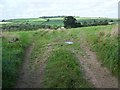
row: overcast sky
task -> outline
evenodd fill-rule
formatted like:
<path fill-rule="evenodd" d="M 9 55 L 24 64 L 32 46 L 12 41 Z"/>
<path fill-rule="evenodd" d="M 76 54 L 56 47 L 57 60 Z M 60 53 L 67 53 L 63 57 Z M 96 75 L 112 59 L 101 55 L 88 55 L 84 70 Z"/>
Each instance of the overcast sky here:
<path fill-rule="evenodd" d="M 85 17 L 108 17 L 117 18 L 118 16 L 118 1 L 120 0 L 0 0 L 0 19 L 24 18 L 28 18 L 44 16 L 50 16 L 55 15 L 53 16 L 60 15 L 71 15 Z"/>

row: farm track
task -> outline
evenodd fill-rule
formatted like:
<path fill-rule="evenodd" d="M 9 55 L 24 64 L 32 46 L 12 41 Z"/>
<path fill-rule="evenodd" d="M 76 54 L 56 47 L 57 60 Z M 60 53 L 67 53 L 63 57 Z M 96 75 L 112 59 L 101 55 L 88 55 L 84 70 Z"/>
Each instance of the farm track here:
<path fill-rule="evenodd" d="M 29 82 L 30 74 L 29 69 L 29 65 L 30 61 L 29 63 L 30 56 L 34 47 L 34 44 L 33 44 L 29 46 L 28 46 L 25 51 L 25 53 L 23 65 L 20 71 L 19 77 L 17 82 L 15 88 L 25 88 L 29 87 L 29 83 L 26 82 Z"/>
<path fill-rule="evenodd" d="M 94 52 L 92 52 L 88 46 L 84 45 L 84 42 L 83 44 L 82 42 L 80 47 L 81 47 L 85 53 L 83 56 L 76 52 L 80 52 L 77 50 L 71 49 L 71 51 L 75 54 L 79 61 L 81 66 L 82 66 L 83 70 L 84 74 L 85 72 L 85 77 L 89 82 L 93 84 L 95 88 L 118 88 L 118 79 L 115 77 L 111 75 L 110 71 L 106 68 L 101 66 L 101 63 L 97 60 L 96 55 Z M 53 43 L 48 45 L 43 46 L 47 49 L 46 50 L 42 55 L 43 56 L 39 58 L 39 57 L 36 59 L 32 65 L 32 68 L 30 68 L 30 61 L 29 63 L 30 59 L 30 56 L 35 45 L 34 44 L 31 46 L 27 48 L 22 69 L 21 70 L 19 79 L 16 86 L 14 87 L 19 88 L 43 88 L 42 81 L 43 83 L 44 74 L 44 70 L 46 66 L 46 62 L 50 53 L 52 50 L 52 46 L 55 45 L 59 44 L 58 42 L 57 43 Z M 43 36 L 45 35 L 49 32 L 47 31 L 40 35 Z"/>
<path fill-rule="evenodd" d="M 81 47 L 85 53 L 85 55 L 83 55 L 83 56 L 76 52 L 79 52 L 73 49 L 72 52 L 75 54 L 79 61 L 81 66 L 82 66 L 83 70 L 83 71 L 85 74 L 85 78 L 91 83 L 92 83 L 95 88 L 118 88 L 118 79 L 116 77 L 112 76 L 112 75 L 108 69 L 100 65 L 102 64 L 98 61 L 95 53 L 91 51 L 89 47 L 83 44 L 81 44 Z"/>
<path fill-rule="evenodd" d="M 34 44 L 30 46 L 26 49 L 26 52 L 23 65 L 21 70 L 20 73 L 18 81 L 15 87 L 16 88 L 42 88 L 42 84 L 44 75 L 44 71 L 46 63 L 47 57 L 48 59 L 49 53 L 50 53 L 52 49 L 51 46 L 44 47 L 46 48 L 46 50 L 42 55 L 42 57 L 36 59 L 32 64 L 32 66 L 30 66 L 31 64 L 30 60 L 30 56 L 35 45 Z M 33 68 L 30 68 L 31 67 Z"/>

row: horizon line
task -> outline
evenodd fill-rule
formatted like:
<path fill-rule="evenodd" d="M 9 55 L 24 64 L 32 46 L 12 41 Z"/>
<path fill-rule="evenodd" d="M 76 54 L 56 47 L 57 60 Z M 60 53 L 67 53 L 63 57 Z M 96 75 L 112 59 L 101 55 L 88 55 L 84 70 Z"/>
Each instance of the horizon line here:
<path fill-rule="evenodd" d="M 70 16 L 83 18 L 108 18 L 115 19 L 119 19 L 119 17 L 115 18 L 117 17 L 108 17 L 96 16 L 91 17 L 93 16 L 79 16 L 75 15 L 77 16 L 73 15 L 54 15 L 48 16 L 50 15 L 43 15 L 45 16 L 33 17 L 24 17 L 12 18 L 4 19 L 0 19 L 0 20 L 4 20 L 17 19 L 23 19 L 36 18 L 49 17 L 60 17 L 64 16 L 62 17 L 66 16 Z"/>

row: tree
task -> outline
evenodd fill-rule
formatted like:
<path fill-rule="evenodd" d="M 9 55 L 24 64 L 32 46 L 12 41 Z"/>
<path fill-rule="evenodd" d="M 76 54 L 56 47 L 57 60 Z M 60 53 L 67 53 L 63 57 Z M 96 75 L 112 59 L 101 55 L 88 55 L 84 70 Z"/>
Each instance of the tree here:
<path fill-rule="evenodd" d="M 63 23 L 64 21 L 64 27 L 67 28 L 73 28 L 77 27 L 78 23 L 77 25 L 77 20 L 72 16 L 67 16 L 65 17 Z"/>
<path fill-rule="evenodd" d="M 2 20 L 2 22 L 5 22 L 5 20 Z"/>
<path fill-rule="evenodd" d="M 110 20 L 110 22 L 115 22 L 112 20 Z"/>
<path fill-rule="evenodd" d="M 49 22 L 50 20 L 51 19 L 47 19 L 46 22 Z"/>

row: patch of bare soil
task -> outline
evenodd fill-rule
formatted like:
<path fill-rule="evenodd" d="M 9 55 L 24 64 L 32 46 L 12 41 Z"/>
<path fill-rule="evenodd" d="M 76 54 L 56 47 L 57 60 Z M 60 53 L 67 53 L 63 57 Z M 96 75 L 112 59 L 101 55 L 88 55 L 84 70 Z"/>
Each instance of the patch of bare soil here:
<path fill-rule="evenodd" d="M 92 83 L 95 88 L 118 88 L 118 79 L 111 74 L 109 70 L 105 67 L 101 66 L 101 63 L 98 61 L 95 53 L 91 51 L 89 47 L 83 44 L 82 43 L 81 47 L 85 53 L 85 55 L 80 55 L 79 53 L 75 53 L 78 51 L 73 50 L 74 53 L 79 60 L 85 74 L 85 78 L 91 83 Z"/>
<path fill-rule="evenodd" d="M 34 60 L 34 61 L 31 65 L 30 58 L 31 54 L 33 49 L 35 45 L 33 43 L 33 45 L 28 47 L 26 50 L 26 52 L 23 65 L 21 70 L 20 73 L 18 81 L 15 87 L 16 88 L 42 88 L 42 84 L 44 76 L 44 71 L 46 63 L 46 61 L 48 57 L 51 50 L 52 50 L 50 46 L 46 47 L 46 51 L 44 52 L 40 58 L 36 58 L 36 60 Z"/>

